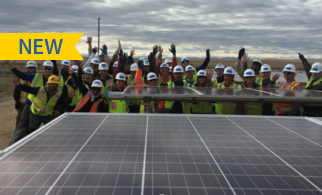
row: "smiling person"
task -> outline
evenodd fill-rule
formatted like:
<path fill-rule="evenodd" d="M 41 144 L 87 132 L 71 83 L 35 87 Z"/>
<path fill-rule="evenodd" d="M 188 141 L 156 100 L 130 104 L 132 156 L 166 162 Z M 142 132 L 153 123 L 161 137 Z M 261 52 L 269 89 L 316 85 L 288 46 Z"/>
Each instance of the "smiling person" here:
<path fill-rule="evenodd" d="M 250 69 L 246 69 L 244 73 L 244 81 L 243 88 L 260 89 L 261 89 L 261 86 L 256 83 L 255 82 L 255 74 L 254 70 Z M 262 103 L 250 102 L 246 102 L 244 106 L 245 110 L 245 115 L 261 115 L 262 113 Z"/>

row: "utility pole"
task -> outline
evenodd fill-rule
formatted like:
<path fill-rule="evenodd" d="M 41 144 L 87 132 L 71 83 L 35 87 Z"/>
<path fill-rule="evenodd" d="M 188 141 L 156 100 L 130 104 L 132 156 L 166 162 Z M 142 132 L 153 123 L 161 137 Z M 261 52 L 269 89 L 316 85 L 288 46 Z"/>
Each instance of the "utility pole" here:
<path fill-rule="evenodd" d="M 98 19 L 98 54 L 100 51 L 100 16 Z"/>

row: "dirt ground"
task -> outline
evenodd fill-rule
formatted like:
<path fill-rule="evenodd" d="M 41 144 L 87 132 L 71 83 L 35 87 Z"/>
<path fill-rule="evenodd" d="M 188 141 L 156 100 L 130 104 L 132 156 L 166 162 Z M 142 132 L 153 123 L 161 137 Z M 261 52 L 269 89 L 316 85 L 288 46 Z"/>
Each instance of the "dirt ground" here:
<path fill-rule="evenodd" d="M 15 120 L 16 120 L 13 96 L 14 84 L 13 86 L 12 80 L 14 76 L 9 70 L 5 68 L 6 72 L 4 80 L 2 75 L 3 65 L 3 61 L 0 61 L 0 71 L 1 75 L 0 82 L 0 108 L 1 112 L 0 117 L 0 125 L 1 123 L 0 132 L 0 150 L 5 149 L 8 145 L 13 135 L 15 126 Z M 295 65 L 298 70 L 302 70 L 303 68 L 300 60 L 295 61 L 289 60 L 262 60 L 262 63 L 271 65 L 272 69 L 279 70 L 283 69 L 286 64 L 291 63 Z M 226 66 L 233 66 L 235 59 L 211 59 L 208 68 L 214 68 L 217 63 L 221 63 Z M 16 61 L 16 68 L 24 70 L 25 65 L 27 61 Z M 196 66 L 201 65 L 204 59 L 192 59 L 191 62 Z M 39 66 L 43 63 L 41 61 L 37 61 Z M 248 66 L 251 67 L 251 61 Z"/>

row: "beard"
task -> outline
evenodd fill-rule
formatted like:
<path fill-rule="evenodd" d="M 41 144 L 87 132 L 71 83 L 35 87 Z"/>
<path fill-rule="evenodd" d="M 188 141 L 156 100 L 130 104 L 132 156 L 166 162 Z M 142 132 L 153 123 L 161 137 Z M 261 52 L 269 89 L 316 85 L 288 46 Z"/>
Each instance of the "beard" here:
<path fill-rule="evenodd" d="M 62 75 L 65 76 L 69 76 L 68 70 L 62 69 L 61 72 Z"/>

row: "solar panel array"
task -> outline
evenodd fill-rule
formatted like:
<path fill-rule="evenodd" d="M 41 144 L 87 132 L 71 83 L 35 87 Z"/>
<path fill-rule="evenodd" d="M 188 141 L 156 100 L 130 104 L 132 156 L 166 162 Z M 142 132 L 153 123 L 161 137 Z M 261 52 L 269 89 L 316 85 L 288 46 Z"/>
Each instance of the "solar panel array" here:
<path fill-rule="evenodd" d="M 187 195 L 202 195 L 267 194 L 271 195 L 278 194 L 316 195 L 322 193 L 322 134 L 321 125 L 300 117 L 266 117 L 199 115 L 176 115 L 89 114 L 74 114 L 68 113 L 44 127 L 36 133 L 7 149 L 0 160 L 0 194 L 71 194 L 152 195 Z"/>

